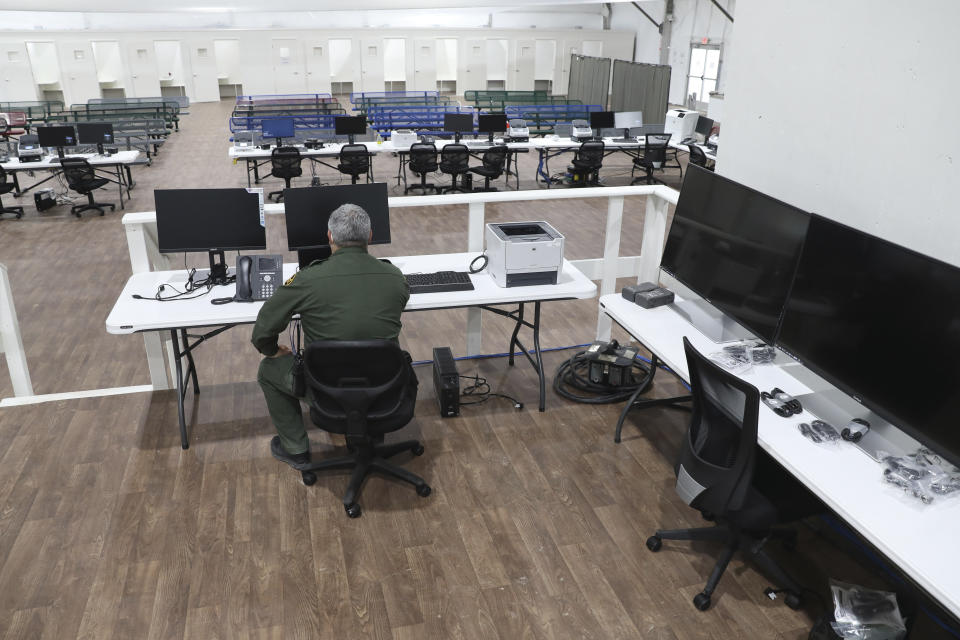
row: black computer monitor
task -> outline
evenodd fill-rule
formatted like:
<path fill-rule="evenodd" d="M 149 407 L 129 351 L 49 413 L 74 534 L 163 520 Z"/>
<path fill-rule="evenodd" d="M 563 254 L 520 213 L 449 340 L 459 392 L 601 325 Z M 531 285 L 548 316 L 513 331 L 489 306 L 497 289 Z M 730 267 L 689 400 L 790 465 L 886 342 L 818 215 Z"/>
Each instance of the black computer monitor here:
<path fill-rule="evenodd" d="M 366 133 L 367 124 L 365 116 L 338 116 L 334 118 L 335 135 L 347 135 L 350 144 L 354 144 L 356 135 L 362 135 Z"/>
<path fill-rule="evenodd" d="M 698 118 L 697 123 L 694 131 L 704 136 L 705 141 L 709 136 L 714 124 L 714 120 L 701 115 Z"/>
<path fill-rule="evenodd" d="M 295 135 L 294 121 L 292 117 L 277 117 L 275 118 L 266 118 L 261 121 L 261 130 L 263 138 L 275 138 L 278 146 L 282 144 L 282 138 L 293 138 Z"/>
<path fill-rule="evenodd" d="M 773 343 L 804 241 L 810 216 L 802 210 L 697 166 L 691 166 L 685 178 L 664 250 L 661 266 L 664 271 L 761 339 Z M 707 335 L 716 341 L 720 335 L 713 332 L 724 327 L 699 325 L 704 320 L 702 303 L 690 302 L 688 306 L 677 305 Z M 713 317 L 722 323 L 723 317 Z"/>
<path fill-rule="evenodd" d="M 292 188 L 284 190 L 285 217 L 289 250 L 305 253 L 311 250 L 327 250 L 329 246 L 327 235 L 329 217 L 339 206 L 349 203 L 359 205 L 370 215 L 373 238 L 369 244 L 387 244 L 391 241 L 387 187 L 386 183 L 373 183 L 314 187 Z"/>
<path fill-rule="evenodd" d="M 60 157 L 63 157 L 63 148 L 69 146 L 74 146 L 77 144 L 76 133 L 73 126 L 39 126 L 37 131 L 40 147 L 56 148 Z"/>
<path fill-rule="evenodd" d="M 455 133 L 455 141 L 459 143 L 462 133 L 472 133 L 474 130 L 472 113 L 444 113 L 444 131 Z"/>
<path fill-rule="evenodd" d="M 489 141 L 493 142 L 493 133 L 506 132 L 507 128 L 507 115 L 500 113 L 495 114 L 478 114 L 478 133 L 487 133 Z"/>
<path fill-rule="evenodd" d="M 589 117 L 590 128 L 596 130 L 615 127 L 615 119 L 614 112 L 606 111 L 601 111 L 597 112 L 590 112 Z"/>
<path fill-rule="evenodd" d="M 260 224 L 259 195 L 242 188 L 222 188 L 218 189 L 159 189 L 154 191 L 156 211 L 158 246 L 161 253 L 195 252 L 208 252 L 210 257 L 211 278 L 215 283 L 222 284 L 226 282 L 226 269 L 223 252 L 230 250 L 266 250 L 265 228 Z"/>
<path fill-rule="evenodd" d="M 97 144 L 98 153 L 103 154 L 103 144 L 114 144 L 114 134 L 113 123 L 88 122 L 88 123 L 77 123 L 77 135 L 79 144 Z"/>
<path fill-rule="evenodd" d="M 777 343 L 784 351 L 884 419 L 894 424 L 956 465 L 960 465 L 960 395 L 957 391 L 960 373 L 960 268 L 816 215 L 810 222 L 808 235 L 785 312 Z"/>

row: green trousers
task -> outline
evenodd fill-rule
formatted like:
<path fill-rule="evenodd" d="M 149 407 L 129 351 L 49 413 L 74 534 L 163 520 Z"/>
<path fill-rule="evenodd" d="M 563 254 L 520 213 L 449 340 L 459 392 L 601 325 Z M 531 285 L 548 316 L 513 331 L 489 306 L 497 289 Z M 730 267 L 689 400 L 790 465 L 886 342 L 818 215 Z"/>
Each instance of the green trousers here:
<path fill-rule="evenodd" d="M 262 359 L 258 371 L 257 380 L 263 391 L 269 412 L 279 435 L 284 450 L 290 454 L 299 454 L 309 450 L 309 441 L 303 421 L 300 399 L 293 395 L 293 374 L 294 358 L 290 354 L 278 357 Z"/>

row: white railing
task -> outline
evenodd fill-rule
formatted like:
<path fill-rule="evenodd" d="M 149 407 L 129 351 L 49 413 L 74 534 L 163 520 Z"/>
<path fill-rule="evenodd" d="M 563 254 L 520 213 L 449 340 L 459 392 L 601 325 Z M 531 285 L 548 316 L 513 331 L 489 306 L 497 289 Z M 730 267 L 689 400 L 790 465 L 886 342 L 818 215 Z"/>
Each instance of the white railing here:
<path fill-rule="evenodd" d="M 467 205 L 468 223 L 465 251 L 481 253 L 483 246 L 486 203 L 526 202 L 544 200 L 606 198 L 608 203 L 604 229 L 604 248 L 602 257 L 570 261 L 590 279 L 600 281 L 600 296 L 614 292 L 617 277 L 637 277 L 639 281 L 656 281 L 665 237 L 669 204 L 676 204 L 679 193 L 669 187 L 657 186 L 637 186 L 492 192 L 389 198 L 389 208 Z M 133 273 L 175 268 L 158 249 L 155 211 L 125 214 L 122 220 L 125 227 Z M 624 197 L 647 196 L 640 256 L 620 256 L 619 251 L 624 211 Z M 143 334 L 153 389 L 171 389 L 172 344 L 157 331 Z M 479 309 L 469 309 L 467 323 L 467 353 L 473 355 L 481 352 L 482 332 Z M 612 320 L 598 310 L 596 337 L 605 340 L 609 338 Z M 268 215 L 284 214 L 283 204 L 267 204 L 264 212 Z M 166 367 L 164 361 L 164 351 L 168 354 Z"/>
<path fill-rule="evenodd" d="M 4 353 L 15 396 L 33 396 L 33 390 L 23 346 L 13 300 L 11 288 L 6 265 L 0 264 L 0 353 Z"/>

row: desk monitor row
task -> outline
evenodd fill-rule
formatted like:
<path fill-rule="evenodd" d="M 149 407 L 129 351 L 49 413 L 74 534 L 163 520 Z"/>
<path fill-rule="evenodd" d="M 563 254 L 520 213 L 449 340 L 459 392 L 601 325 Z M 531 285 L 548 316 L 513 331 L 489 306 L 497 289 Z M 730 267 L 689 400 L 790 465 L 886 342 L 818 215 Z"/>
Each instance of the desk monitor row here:
<path fill-rule="evenodd" d="M 955 316 L 960 304 L 960 269 L 829 219 L 808 213 L 693 165 L 686 175 L 662 259 L 662 271 L 762 339 L 773 344 L 886 421 L 896 425 L 955 464 L 960 464 L 960 429 L 955 420 L 960 411 L 960 327 Z M 696 313 L 697 300 L 679 302 L 674 308 L 694 322 L 711 314 Z M 708 323 L 697 327 L 710 337 L 712 326 Z M 900 361 L 909 361 L 909 367 L 898 366 Z"/>
<path fill-rule="evenodd" d="M 72 126 L 42 126 L 36 128 L 40 147 L 59 148 L 74 146 L 81 144 L 112 144 L 114 140 L 112 123 L 96 122 L 77 123 L 76 129 Z"/>
<path fill-rule="evenodd" d="M 261 119 L 261 130 L 263 138 L 275 138 L 279 145 L 283 138 L 295 138 L 295 126 L 293 117 L 275 117 Z M 347 135 L 351 137 L 351 144 L 355 135 L 365 134 L 367 125 L 365 116 L 338 116 L 334 117 L 335 135 Z"/>
<path fill-rule="evenodd" d="M 260 222 L 259 195 L 242 188 L 219 189 L 174 189 L 154 190 L 159 249 L 162 253 L 209 252 L 212 260 L 224 251 L 242 250 L 253 251 L 266 250 L 266 232 Z M 359 204 L 370 216 L 373 238 L 370 244 L 387 244 L 391 241 L 386 183 L 320 187 L 293 188 L 284 190 L 285 215 L 289 249 L 294 251 L 323 250 L 328 249 L 327 222 L 332 212 L 343 203 Z"/>

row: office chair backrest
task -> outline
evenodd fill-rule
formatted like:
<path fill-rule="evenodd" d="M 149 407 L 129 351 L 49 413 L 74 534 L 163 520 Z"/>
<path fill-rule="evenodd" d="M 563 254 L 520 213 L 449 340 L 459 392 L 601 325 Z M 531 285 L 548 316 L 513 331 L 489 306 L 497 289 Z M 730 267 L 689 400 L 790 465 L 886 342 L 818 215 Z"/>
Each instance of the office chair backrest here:
<path fill-rule="evenodd" d="M 0 167 L 0 184 L 6 184 L 7 180 L 7 173 L 5 169 L 1 166 Z"/>
<path fill-rule="evenodd" d="M 588 141 L 582 143 L 577 153 L 577 159 L 582 163 L 598 170 L 602 165 L 605 147 L 603 141 Z"/>
<path fill-rule="evenodd" d="M 727 371 L 697 351 L 684 336 L 684 346 L 690 377 L 693 411 L 677 470 L 677 493 L 692 507 L 719 515 L 739 509 L 743 504 L 752 480 L 757 442 L 757 426 L 759 413 L 760 393 L 755 387 Z"/>
<path fill-rule="evenodd" d="M 645 135 L 645 141 L 644 158 L 652 163 L 654 167 L 659 168 L 666 159 L 666 151 L 671 135 L 664 133 L 649 133 Z"/>
<path fill-rule="evenodd" d="M 504 145 L 497 145 L 487 149 L 484 153 L 482 159 L 483 166 L 488 169 L 498 171 L 502 173 L 508 151 L 508 147 Z"/>
<path fill-rule="evenodd" d="M 375 435 L 400 428 L 413 417 L 415 398 L 411 398 L 408 390 L 409 376 L 413 374 L 406 357 L 397 343 L 387 340 L 365 340 L 361 341 L 318 341 L 308 344 L 304 352 L 305 379 L 311 404 L 311 417 L 325 430 L 354 436 Z"/>
<path fill-rule="evenodd" d="M 554 126 L 554 133 L 563 139 L 564 136 L 568 138 L 572 136 L 573 129 L 573 125 L 568 123 L 559 123 Z"/>
<path fill-rule="evenodd" d="M 466 173 L 469 168 L 469 150 L 465 145 L 457 144 L 447 144 L 441 150 L 440 170 L 446 173 Z"/>
<path fill-rule="evenodd" d="M 437 154 L 437 150 L 435 144 L 415 143 L 410 146 L 410 161 L 409 166 L 413 172 L 421 174 L 436 171 L 438 167 Z"/>
<path fill-rule="evenodd" d="M 514 128 L 526 128 L 527 126 L 525 119 L 521 118 L 512 118 L 508 120 L 509 127 Z"/>
<path fill-rule="evenodd" d="M 702 148 L 692 143 L 689 147 L 689 159 L 691 163 L 699 166 L 706 167 L 707 159 L 706 155 Z"/>
<path fill-rule="evenodd" d="M 348 145 L 341 147 L 339 159 L 341 164 L 348 166 L 354 172 L 363 173 L 369 170 L 370 159 L 368 151 L 365 145 L 359 144 Z"/>
<path fill-rule="evenodd" d="M 288 177 L 297 177 L 302 175 L 301 160 L 301 155 L 297 148 L 289 146 L 281 146 L 273 149 L 271 153 L 271 174 L 275 177 L 285 178 Z"/>
<path fill-rule="evenodd" d="M 69 186 L 74 190 L 81 191 L 87 187 L 90 183 L 96 179 L 96 174 L 92 166 L 84 158 L 62 158 L 61 165 Z"/>

